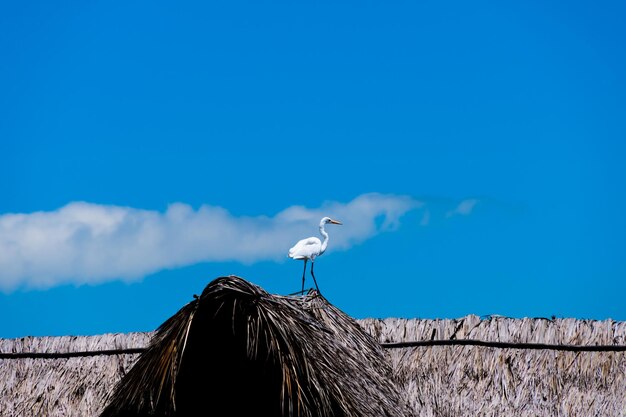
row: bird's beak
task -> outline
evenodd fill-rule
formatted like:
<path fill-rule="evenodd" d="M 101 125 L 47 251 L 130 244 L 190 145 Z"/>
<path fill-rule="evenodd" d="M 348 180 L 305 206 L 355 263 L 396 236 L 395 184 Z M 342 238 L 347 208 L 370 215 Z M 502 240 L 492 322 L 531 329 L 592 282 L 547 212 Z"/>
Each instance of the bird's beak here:
<path fill-rule="evenodd" d="M 342 225 L 342 223 L 338 221 L 332 220 L 332 218 L 329 222 L 332 224 Z"/>

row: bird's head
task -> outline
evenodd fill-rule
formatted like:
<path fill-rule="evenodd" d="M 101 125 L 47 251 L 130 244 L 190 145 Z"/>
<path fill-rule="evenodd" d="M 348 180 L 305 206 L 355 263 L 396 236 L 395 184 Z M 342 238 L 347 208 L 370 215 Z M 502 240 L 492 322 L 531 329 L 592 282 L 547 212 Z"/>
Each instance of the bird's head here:
<path fill-rule="evenodd" d="M 324 217 L 320 222 L 320 226 L 327 224 L 331 224 L 342 225 L 342 223 L 338 221 L 334 220 L 329 217 Z"/>

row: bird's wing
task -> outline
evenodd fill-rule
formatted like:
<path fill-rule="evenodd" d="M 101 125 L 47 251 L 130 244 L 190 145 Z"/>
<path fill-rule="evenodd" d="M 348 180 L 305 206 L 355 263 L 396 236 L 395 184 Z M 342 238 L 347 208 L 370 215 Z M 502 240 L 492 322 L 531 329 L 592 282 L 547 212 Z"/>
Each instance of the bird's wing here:
<path fill-rule="evenodd" d="M 308 237 L 310 238 L 303 239 L 297 242 L 289 251 L 289 257 L 296 259 L 301 259 L 308 258 L 312 255 L 317 255 L 321 247 L 321 242 L 319 238 L 313 237 Z"/>

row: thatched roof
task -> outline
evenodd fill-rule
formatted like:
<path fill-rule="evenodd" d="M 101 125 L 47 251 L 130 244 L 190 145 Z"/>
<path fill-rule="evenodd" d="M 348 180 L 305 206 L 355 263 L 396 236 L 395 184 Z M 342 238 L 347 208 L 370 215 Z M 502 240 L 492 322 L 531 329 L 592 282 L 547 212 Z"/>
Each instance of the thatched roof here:
<path fill-rule="evenodd" d="M 322 417 L 330 416 L 376 417 L 409 415 L 410 411 L 391 377 L 391 369 L 379 344 L 352 319 L 333 306 L 322 296 L 315 292 L 303 297 L 286 297 L 271 295 L 260 288 L 240 278 L 231 276 L 217 279 L 208 285 L 200 297 L 188 304 L 159 328 L 151 344 L 132 369 L 122 380 L 101 417 L 162 415 L 167 416 L 199 415 L 209 409 L 226 409 L 229 415 L 242 415 Z"/>
<path fill-rule="evenodd" d="M 477 340 L 516 344 L 548 344 L 556 348 L 500 348 L 477 346 L 425 346 L 386 349 L 395 374 L 412 406 L 422 416 L 457 416 L 466 415 L 491 416 L 626 416 L 626 322 L 565 319 L 524 318 L 520 319 L 493 317 L 482 319 L 477 316 L 468 316 L 457 320 L 425 320 L 411 319 L 360 320 L 360 325 L 382 343 L 399 343 L 417 341 Z M 573 346 L 604 346 L 608 351 L 580 351 L 556 350 Z M 610 351 L 611 346 L 615 346 L 616 351 Z"/>
<path fill-rule="evenodd" d="M 41 354 L 51 354 L 81 352 L 93 352 L 143 347 L 149 342 L 152 333 L 130 333 L 126 334 L 108 334 L 96 336 L 30 337 L 14 339 L 0 339 L 0 353 L 27 355 L 0 359 L 0 416 L 94 416 L 103 406 L 103 401 L 114 385 L 128 370 L 137 359 L 138 354 L 85 355 L 60 357 L 41 357 Z M 28 357 L 28 352 L 38 354 L 40 357 Z"/>
<path fill-rule="evenodd" d="M 255 286 L 235 277 L 212 282 L 199 299 L 187 304 L 155 333 L 110 334 L 101 336 L 0 339 L 0 414 L 15 416 L 98 416 L 109 403 L 104 415 L 138 415 L 146 411 L 172 412 L 175 404 L 179 416 L 196 406 L 215 411 L 218 401 L 230 403 L 233 414 L 253 409 L 255 415 L 279 415 L 290 407 L 304 415 L 393 415 L 448 416 L 471 415 L 561 416 L 626 415 L 626 322 L 561 319 L 517 319 L 469 316 L 458 320 L 394 319 L 353 321 L 321 296 L 289 297 L 270 295 Z M 472 339 L 500 343 L 541 343 L 553 345 L 607 345 L 609 349 L 601 352 L 509 347 L 453 346 L 386 347 L 383 352 L 379 344 L 427 341 L 451 341 Z M 133 349 L 150 347 L 141 355 Z M 406 401 L 412 410 L 401 409 Z M 98 356 L 89 351 L 106 351 Z"/>

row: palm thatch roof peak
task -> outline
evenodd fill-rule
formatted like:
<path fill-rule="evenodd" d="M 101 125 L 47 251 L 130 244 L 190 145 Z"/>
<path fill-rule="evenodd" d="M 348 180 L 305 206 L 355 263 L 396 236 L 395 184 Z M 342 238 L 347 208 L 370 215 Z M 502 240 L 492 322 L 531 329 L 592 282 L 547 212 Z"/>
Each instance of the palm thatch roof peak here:
<path fill-rule="evenodd" d="M 229 415 L 300 416 L 304 417 L 329 416 L 407 416 L 412 414 L 391 376 L 392 372 L 381 346 L 352 319 L 331 304 L 320 294 L 314 291 L 299 297 L 273 295 L 237 276 L 226 276 L 212 281 L 198 297 L 161 325 L 147 349 L 127 375 L 119 383 L 101 417 L 164 415 L 171 416 L 194 415 L 209 408 L 226 408 Z"/>

